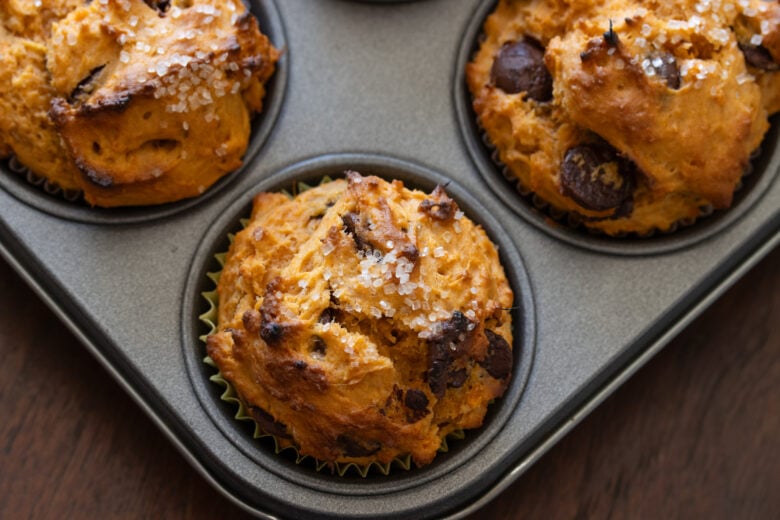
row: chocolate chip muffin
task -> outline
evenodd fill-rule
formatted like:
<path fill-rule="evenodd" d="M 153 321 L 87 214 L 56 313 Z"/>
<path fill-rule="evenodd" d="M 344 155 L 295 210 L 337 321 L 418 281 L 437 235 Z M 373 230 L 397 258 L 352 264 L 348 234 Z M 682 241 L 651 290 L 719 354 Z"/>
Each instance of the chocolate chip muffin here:
<path fill-rule="evenodd" d="M 15 153 L 22 163 L 64 188 L 81 190 L 87 203 L 103 207 L 166 203 L 199 195 L 222 176 L 240 166 L 249 141 L 251 116 L 261 110 L 266 80 L 272 75 L 278 53 L 259 29 L 255 19 L 240 0 L 165 1 L 109 0 L 86 2 L 48 0 L 37 12 L 41 21 L 28 27 L 14 2 L 1 8 L 0 55 L 4 61 L 0 78 L 0 99 L 5 100 L 0 121 L 0 153 Z"/>
<path fill-rule="evenodd" d="M 400 181 L 389 182 L 348 171 L 346 178 L 326 183 L 291 198 L 277 192 L 256 195 L 251 219 L 231 245 L 218 284 L 218 329 L 207 338 L 207 351 L 259 425 L 282 445 L 332 465 L 354 463 L 363 468 L 372 462 L 387 463 L 409 454 L 418 466 L 431 462 L 446 435 L 454 431 L 481 426 L 489 403 L 503 394 L 512 374 L 512 326 L 509 311 L 514 299 L 495 248 L 482 228 L 467 219 L 441 186 L 429 194 L 405 188 Z"/>
<path fill-rule="evenodd" d="M 552 214 L 566 213 L 587 227 L 615 236 L 670 231 L 716 209 L 729 208 L 734 192 L 769 126 L 768 116 L 780 109 L 780 25 L 780 3 L 757 0 L 734 2 L 685 1 L 644 3 L 624 0 L 573 3 L 555 0 L 501 0 L 484 24 L 484 40 L 465 73 L 480 126 L 495 147 L 500 161 L 524 193 L 531 193 L 550 208 Z"/>

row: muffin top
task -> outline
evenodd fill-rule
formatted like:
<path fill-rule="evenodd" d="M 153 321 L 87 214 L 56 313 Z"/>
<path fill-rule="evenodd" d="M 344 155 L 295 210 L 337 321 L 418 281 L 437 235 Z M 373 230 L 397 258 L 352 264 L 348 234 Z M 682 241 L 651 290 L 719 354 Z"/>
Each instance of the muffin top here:
<path fill-rule="evenodd" d="M 259 29 L 256 20 L 239 0 L 178 1 L 100 0 L 91 2 L 60 2 L 59 17 L 46 24 L 47 30 L 6 35 L 0 46 L 10 46 L 18 68 L 6 70 L 0 78 L 0 91 L 7 92 L 19 103 L 3 112 L 0 130 L 6 149 L 12 149 L 27 166 L 65 188 L 82 190 L 88 203 L 101 206 L 157 204 L 197 196 L 226 173 L 239 167 L 249 142 L 251 116 L 262 109 L 265 82 L 273 72 L 278 53 Z M 40 151 L 25 143 L 26 136 L 21 130 L 38 125 L 51 145 Z M 36 90 L 19 90 L 20 78 L 33 76 Z M 9 20 L 18 21 L 21 13 L 8 11 Z M 64 170 L 59 167 L 63 161 L 70 164 Z"/>
<path fill-rule="evenodd" d="M 489 401 L 502 395 L 509 381 L 512 367 L 511 291 L 496 250 L 482 228 L 468 220 L 440 186 L 430 194 L 406 189 L 399 180 L 390 182 L 349 172 L 346 179 L 326 183 L 291 198 L 275 192 L 256 195 L 250 222 L 234 239 L 218 284 L 219 304 L 219 330 L 207 338 L 208 353 L 264 430 L 302 453 L 330 463 L 386 463 L 408 453 L 419 466 L 431 462 L 444 436 L 456 430 L 481 426 Z"/>
<path fill-rule="evenodd" d="M 580 216 L 585 225 L 611 234 L 638 233 L 669 229 L 679 222 L 731 205 L 733 193 L 769 126 L 768 115 L 779 109 L 780 4 L 755 0 L 740 2 L 640 2 L 624 0 L 572 3 L 558 0 L 502 1 L 484 24 L 485 39 L 466 72 L 480 124 L 498 150 L 500 159 L 525 189 L 535 193 L 555 208 Z"/>

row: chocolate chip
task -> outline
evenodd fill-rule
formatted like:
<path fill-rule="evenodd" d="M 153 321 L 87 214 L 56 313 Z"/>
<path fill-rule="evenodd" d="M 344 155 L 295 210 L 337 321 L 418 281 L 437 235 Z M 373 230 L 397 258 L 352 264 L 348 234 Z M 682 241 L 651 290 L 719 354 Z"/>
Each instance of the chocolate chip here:
<path fill-rule="evenodd" d="M 473 324 L 461 311 L 455 311 L 450 319 L 437 324 L 434 332 L 428 339 L 428 365 L 427 380 L 432 393 L 439 398 L 443 397 L 449 380 L 450 367 L 453 361 L 465 354 L 473 335 Z"/>
<path fill-rule="evenodd" d="M 410 389 L 406 391 L 403 403 L 407 407 L 406 418 L 407 422 L 411 424 L 420 420 L 431 413 L 427 408 L 429 401 L 425 393 L 417 389 Z"/>
<path fill-rule="evenodd" d="M 448 221 L 453 219 L 458 209 L 457 205 L 446 193 L 444 189 L 441 185 L 437 185 L 429 197 L 422 201 L 417 209 L 433 219 L 441 221 Z"/>
<path fill-rule="evenodd" d="M 143 0 L 147 5 L 153 9 L 157 10 L 161 15 L 169 9 L 170 5 L 170 0 Z"/>
<path fill-rule="evenodd" d="M 461 369 L 449 371 L 448 375 L 447 386 L 454 388 L 461 388 L 468 378 L 468 372 L 465 368 L 461 368 Z"/>
<path fill-rule="evenodd" d="M 342 220 L 345 233 L 352 237 L 358 250 L 364 252 L 370 252 L 374 249 L 372 245 L 366 237 L 363 228 L 363 223 L 360 215 L 352 212 L 349 212 L 342 215 Z"/>
<path fill-rule="evenodd" d="M 469 332 L 469 327 L 472 323 L 461 311 L 454 311 L 450 319 L 439 323 L 434 333 L 432 340 L 448 346 L 451 350 L 455 351 L 457 345 L 463 342 L 467 333 Z"/>
<path fill-rule="evenodd" d="M 536 41 L 526 39 L 524 40 L 504 43 L 495 59 L 491 71 L 491 82 L 506 93 L 512 94 L 522 92 L 527 92 L 528 98 L 542 102 L 552 100 L 552 78 L 544 63 L 544 50 Z"/>
<path fill-rule="evenodd" d="M 429 401 L 425 393 L 417 389 L 410 389 L 406 391 L 404 399 L 404 403 L 406 407 L 416 411 L 421 411 L 426 409 Z"/>
<path fill-rule="evenodd" d="M 257 406 L 249 406 L 250 413 L 262 430 L 269 434 L 283 438 L 290 438 L 290 435 L 287 431 L 287 426 L 284 424 L 278 421 L 269 413 L 263 409 Z"/>
<path fill-rule="evenodd" d="M 285 329 L 283 325 L 277 322 L 266 321 L 261 325 L 260 334 L 261 338 L 268 344 L 274 344 L 280 341 L 284 335 Z"/>
<path fill-rule="evenodd" d="M 368 440 L 358 440 L 345 434 L 341 434 L 336 437 L 336 442 L 339 448 L 345 456 L 352 457 L 363 457 L 372 455 L 379 451 L 382 445 L 378 441 Z"/>
<path fill-rule="evenodd" d="M 496 379 L 503 379 L 509 376 L 511 372 L 513 364 L 513 360 L 511 348 L 507 341 L 500 335 L 488 329 L 485 329 L 485 334 L 488 340 L 488 351 L 485 359 L 480 363 L 490 376 Z"/>
<path fill-rule="evenodd" d="M 322 324 L 332 323 L 332 322 L 336 321 L 339 310 L 333 307 L 332 307 L 328 307 L 323 310 L 318 319 L 318 322 Z"/>
<path fill-rule="evenodd" d="M 310 351 L 313 356 L 318 357 L 324 357 L 326 354 L 327 346 L 323 339 L 318 336 L 312 336 L 310 346 Z"/>
<path fill-rule="evenodd" d="M 451 361 L 446 349 L 441 349 L 436 345 L 429 345 L 429 367 L 426 375 L 429 386 L 433 394 L 438 398 L 443 397 L 446 390 L 447 376 L 447 370 Z"/>
<path fill-rule="evenodd" d="M 761 45 L 755 45 L 748 43 L 738 43 L 738 45 L 743 54 L 747 64 L 756 68 L 769 71 L 777 70 L 780 66 L 773 58 L 769 50 Z"/>
<path fill-rule="evenodd" d="M 680 88 L 681 84 L 681 77 L 675 56 L 669 53 L 661 53 L 650 57 L 651 64 L 657 75 L 666 80 L 666 83 L 669 88 L 676 90 Z"/>
<path fill-rule="evenodd" d="M 615 149 L 605 143 L 591 143 L 574 146 L 566 152 L 560 173 L 561 192 L 585 208 L 600 211 L 616 208 L 632 195 L 634 188 L 635 167 L 632 162 L 620 156 Z"/>

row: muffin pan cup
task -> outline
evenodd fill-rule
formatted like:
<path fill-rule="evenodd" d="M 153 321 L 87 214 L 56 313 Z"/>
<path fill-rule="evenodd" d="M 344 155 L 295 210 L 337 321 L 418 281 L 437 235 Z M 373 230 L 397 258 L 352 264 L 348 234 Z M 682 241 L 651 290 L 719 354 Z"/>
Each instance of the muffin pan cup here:
<path fill-rule="evenodd" d="M 456 62 L 455 93 L 455 109 L 464 142 L 481 176 L 496 196 L 530 224 L 551 235 L 570 244 L 600 252 L 622 255 L 643 255 L 665 253 L 690 246 L 719 232 L 740 218 L 768 189 L 777 174 L 777 168 L 768 167 L 777 138 L 779 114 L 774 115 L 772 127 L 765 137 L 764 143 L 769 143 L 770 151 L 755 150 L 741 180 L 736 187 L 732 206 L 725 210 L 704 210 L 698 218 L 689 221 L 685 219 L 675 222 L 668 231 L 653 230 L 640 237 L 637 233 L 629 233 L 621 237 L 610 237 L 599 230 L 586 228 L 582 223 L 583 216 L 556 208 L 529 189 L 501 162 L 498 151 L 488 135 L 481 127 L 472 106 L 473 98 L 466 84 L 465 73 L 466 66 L 475 56 L 484 37 L 483 26 L 485 20 L 496 8 L 498 0 L 481 3 L 463 34 Z M 755 176 L 751 175 L 755 170 L 765 173 Z"/>
<path fill-rule="evenodd" d="M 259 150 L 238 175 L 183 208 L 134 208 L 130 219 L 123 212 L 77 208 L 83 219 L 51 208 L 69 202 L 48 196 L 36 202 L 18 196 L 18 173 L 3 171 L 0 180 L 0 251 L 209 482 L 242 508 L 264 518 L 430 518 L 463 516 L 496 495 L 750 267 L 780 242 L 780 152 L 777 116 L 743 192 L 750 202 L 670 235 L 652 237 L 653 249 L 640 242 L 591 237 L 604 247 L 572 242 L 520 215 L 482 176 L 459 120 L 458 95 L 462 93 L 461 50 L 485 4 L 477 0 L 423 0 L 405 3 L 369 3 L 338 0 L 259 2 L 278 14 L 282 41 L 271 35 L 276 46 L 285 46 L 286 87 L 276 120 Z M 347 163 L 351 169 L 393 177 L 429 190 L 437 180 L 451 180 L 450 193 L 497 241 L 523 307 L 522 349 L 510 394 L 494 404 L 484 428 L 470 431 L 430 466 L 368 477 L 338 477 L 301 467 L 258 444 L 217 398 L 220 389 L 207 379 L 198 339 L 204 274 L 225 235 L 258 189 L 274 189 L 340 171 Z"/>
<path fill-rule="evenodd" d="M 282 53 L 273 76 L 265 83 L 266 93 L 262 102 L 262 111 L 254 116 L 251 122 L 251 134 L 243 159 L 243 164 L 240 168 L 221 177 L 199 197 L 184 199 L 176 202 L 146 207 L 131 207 L 107 208 L 91 207 L 84 201 L 80 190 L 68 191 L 29 170 L 13 156 L 0 163 L 3 173 L 0 177 L 0 186 L 21 201 L 55 216 L 80 222 L 99 224 L 136 224 L 169 216 L 188 209 L 216 195 L 243 173 L 248 165 L 259 152 L 269 137 L 281 109 L 286 89 L 288 70 L 288 62 L 284 55 L 287 43 L 281 18 L 273 0 L 243 0 L 258 20 L 260 29 Z M 10 171 L 17 175 L 6 175 Z"/>
<path fill-rule="evenodd" d="M 438 173 L 410 162 L 372 154 L 334 154 L 312 158 L 290 166 L 262 181 L 229 206 L 203 237 L 193 259 L 182 309 L 182 347 L 191 381 L 204 408 L 218 427 L 250 458 L 273 473 L 316 491 L 352 497 L 390 493 L 421 486 L 456 471 L 463 465 L 467 465 L 495 436 L 500 436 L 503 426 L 516 409 L 529 376 L 534 353 L 535 325 L 532 291 L 521 257 L 509 236 L 497 220 L 454 181 Z M 347 168 L 364 174 L 403 181 L 406 187 L 431 192 L 438 184 L 447 186 L 447 192 L 457 203 L 466 216 L 483 227 L 499 251 L 499 256 L 515 296 L 512 311 L 514 342 L 514 363 L 512 379 L 505 395 L 490 405 L 483 426 L 479 429 L 465 431 L 464 440 L 448 439 L 448 451 L 437 455 L 433 463 L 422 468 L 391 468 L 387 478 L 374 470 L 365 481 L 354 472 L 345 473 L 345 479 L 326 471 L 316 472 L 313 461 L 297 466 L 294 454 L 276 454 L 273 446 L 262 446 L 246 432 L 246 426 L 235 420 L 235 407 L 220 401 L 223 389 L 208 380 L 215 370 L 202 362 L 206 354 L 204 343 L 197 339 L 209 329 L 197 317 L 209 309 L 209 302 L 202 294 L 215 286 L 207 274 L 221 269 L 214 255 L 227 251 L 229 245 L 228 234 L 237 232 L 243 227 L 240 222 L 251 214 L 251 199 L 255 193 L 287 190 L 292 193 L 298 182 L 316 186 L 323 177 L 338 178 Z M 466 492 L 468 478 L 464 477 L 461 486 Z M 493 464 L 501 465 L 501 456 Z"/>

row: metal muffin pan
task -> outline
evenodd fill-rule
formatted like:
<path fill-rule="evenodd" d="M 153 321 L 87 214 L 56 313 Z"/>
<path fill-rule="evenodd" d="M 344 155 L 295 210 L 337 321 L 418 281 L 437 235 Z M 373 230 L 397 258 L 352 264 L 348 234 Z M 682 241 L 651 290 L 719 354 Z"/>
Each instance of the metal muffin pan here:
<path fill-rule="evenodd" d="M 780 152 L 776 118 L 753 177 L 766 185 L 736 217 L 709 233 L 706 220 L 683 232 L 702 235 L 684 244 L 622 254 L 636 242 L 610 241 L 606 251 L 565 240 L 528 221 L 493 191 L 474 163 L 458 119 L 459 55 L 467 29 L 483 4 L 478 0 L 423 0 L 407 3 L 368 3 L 339 0 L 287 0 L 254 4 L 279 14 L 281 32 L 271 39 L 288 45 L 282 63 L 288 72 L 278 116 L 259 150 L 238 175 L 183 208 L 133 209 L 129 220 L 123 210 L 78 209 L 90 217 L 78 218 L 50 209 L 66 201 L 20 197 L 9 172 L 0 175 L 0 251 L 207 479 L 238 505 L 262 517 L 323 518 L 426 518 L 464 515 L 497 494 L 753 264 L 780 242 Z M 532 359 L 521 358 L 519 382 L 503 404 L 496 402 L 484 430 L 473 431 L 429 467 L 360 480 L 356 477 L 341 479 L 268 456 L 214 399 L 210 383 L 199 378 L 205 369 L 194 363 L 203 346 L 193 339 L 197 332 L 199 278 L 213 247 L 256 189 L 274 189 L 299 176 L 303 180 L 346 163 L 355 162 L 354 169 L 376 168 L 378 173 L 395 173 L 423 186 L 442 175 L 452 179 L 453 196 L 493 233 L 504 234 L 520 255 L 504 253 L 523 280 L 512 282 L 532 320 Z M 679 240 L 672 235 L 650 239 L 661 245 Z M 756 187 L 746 186 L 745 197 L 751 197 Z"/>

